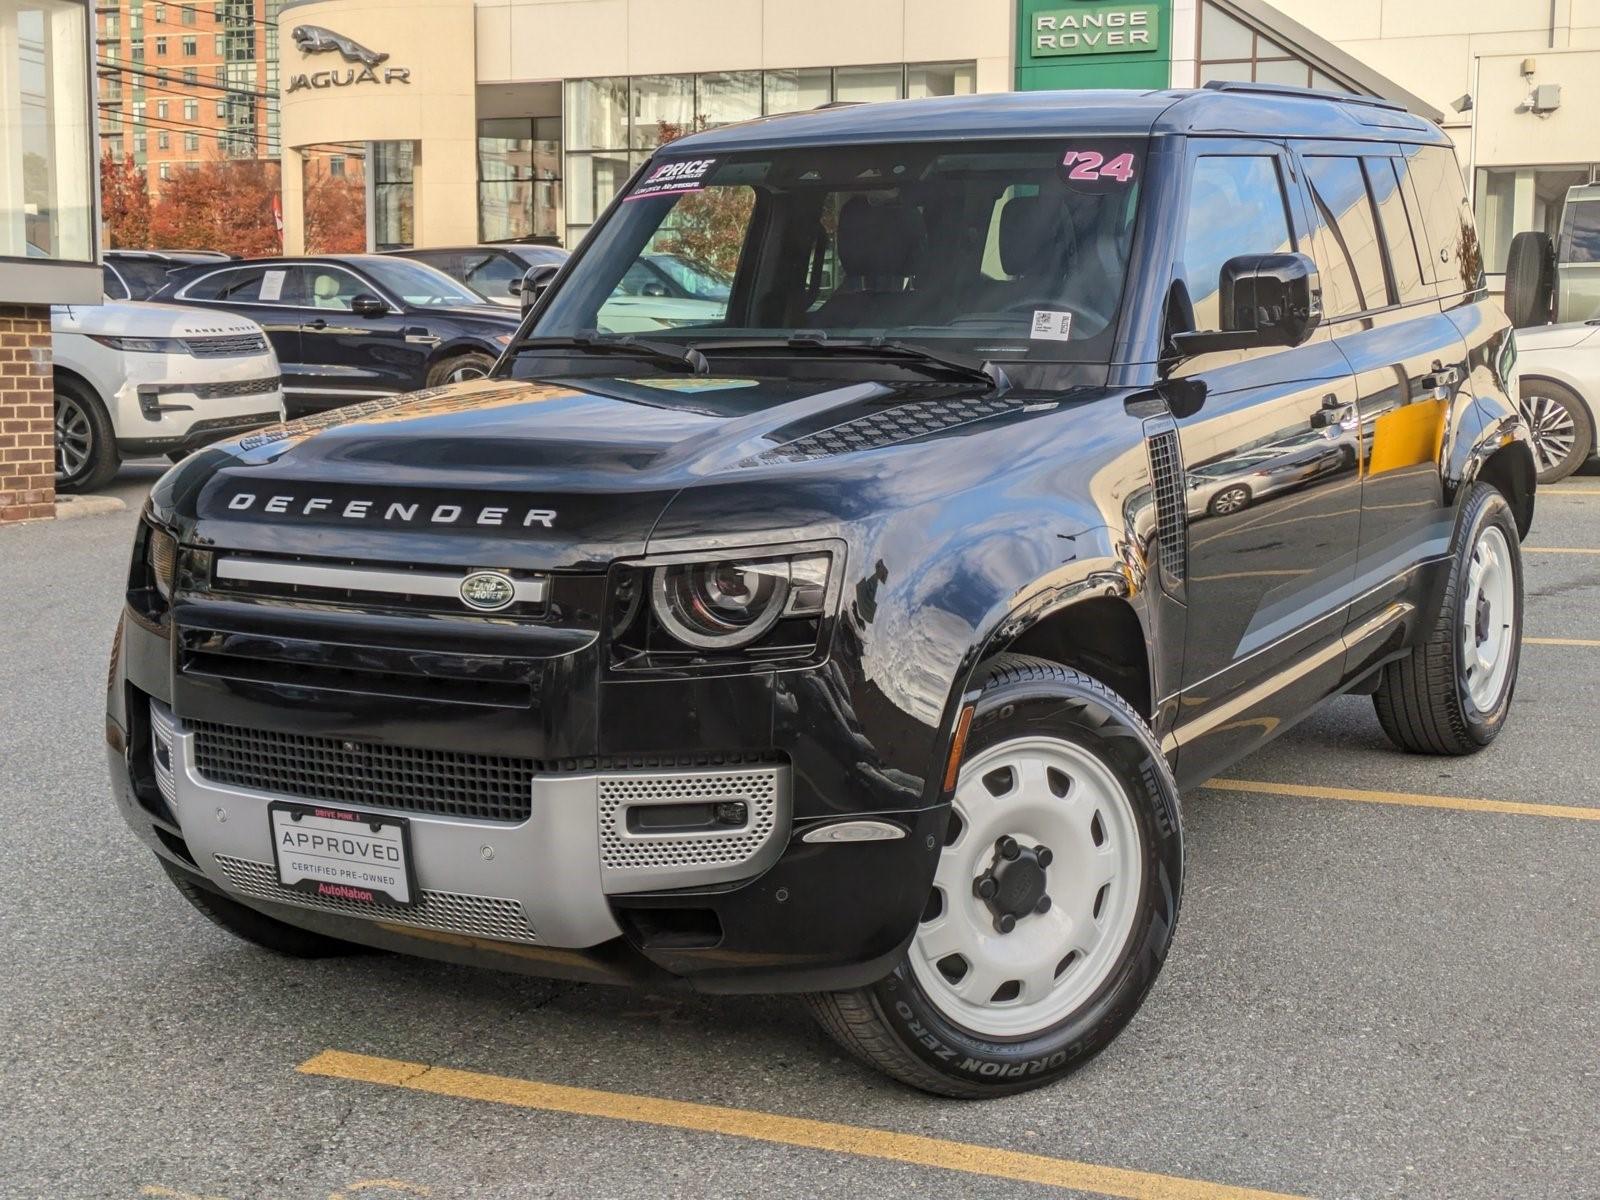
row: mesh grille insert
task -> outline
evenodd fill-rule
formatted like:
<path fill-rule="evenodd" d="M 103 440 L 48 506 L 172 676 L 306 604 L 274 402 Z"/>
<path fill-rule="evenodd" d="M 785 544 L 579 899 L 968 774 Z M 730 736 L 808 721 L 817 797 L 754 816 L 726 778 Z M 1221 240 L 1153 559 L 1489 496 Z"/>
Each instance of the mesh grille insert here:
<path fill-rule="evenodd" d="M 222 336 L 188 338 L 185 343 L 187 349 L 192 356 L 202 358 L 213 358 L 243 356 L 265 353 L 266 341 L 261 335 L 251 334 Z"/>
<path fill-rule="evenodd" d="M 406 907 L 382 903 L 367 904 L 314 895 L 282 887 L 271 865 L 223 855 L 215 856 L 230 885 L 239 893 L 259 899 L 443 931 L 497 940 L 531 943 L 539 941 L 520 902 L 510 899 L 421 890 L 416 906 Z"/>
<path fill-rule="evenodd" d="M 1150 437 L 1148 447 L 1158 520 L 1160 566 L 1171 579 L 1181 581 L 1186 575 L 1186 512 L 1179 460 L 1178 434 L 1171 429 Z"/>
<path fill-rule="evenodd" d="M 210 781 L 310 799 L 361 804 L 376 808 L 519 823 L 531 816 L 533 776 L 540 770 L 538 760 L 366 743 L 194 721 L 196 767 Z"/>
<path fill-rule="evenodd" d="M 620 870 L 737 865 L 754 858 L 773 835 L 777 823 L 779 767 L 721 773 L 688 773 L 680 775 L 602 776 L 599 786 L 602 867 L 611 870 Z M 626 827 L 626 811 L 630 806 L 683 803 L 715 803 L 736 800 L 749 806 L 749 822 L 742 828 L 681 836 L 630 834 Z"/>

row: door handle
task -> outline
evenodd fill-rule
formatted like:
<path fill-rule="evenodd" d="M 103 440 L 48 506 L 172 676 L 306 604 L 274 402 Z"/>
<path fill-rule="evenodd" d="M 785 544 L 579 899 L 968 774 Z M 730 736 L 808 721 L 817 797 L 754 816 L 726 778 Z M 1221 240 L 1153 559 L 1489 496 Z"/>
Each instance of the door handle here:
<path fill-rule="evenodd" d="M 322 331 L 326 329 L 328 324 L 326 319 L 318 318 L 305 324 L 304 328 L 314 331 Z"/>
<path fill-rule="evenodd" d="M 1458 367 L 1441 368 L 1436 365 L 1433 373 L 1422 377 L 1419 381 L 1421 388 L 1431 391 L 1435 399 L 1449 399 L 1453 388 L 1462 381 L 1463 375 Z"/>

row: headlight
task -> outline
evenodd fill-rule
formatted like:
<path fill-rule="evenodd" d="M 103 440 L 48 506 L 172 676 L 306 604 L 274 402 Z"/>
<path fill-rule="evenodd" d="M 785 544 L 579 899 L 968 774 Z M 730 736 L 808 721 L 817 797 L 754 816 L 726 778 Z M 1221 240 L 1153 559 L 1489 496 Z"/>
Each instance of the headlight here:
<path fill-rule="evenodd" d="M 115 350 L 126 352 L 160 353 L 179 354 L 187 353 L 187 345 L 183 339 L 116 336 L 106 335 L 90 335 L 91 340 Z"/>
<path fill-rule="evenodd" d="M 146 548 L 146 562 L 155 589 L 166 601 L 171 602 L 177 567 L 178 549 L 175 539 L 167 533 L 152 526 L 150 530 Z"/>
<path fill-rule="evenodd" d="M 782 618 L 822 615 L 826 601 L 831 557 L 824 552 L 790 557 L 717 561 L 666 565 L 654 570 L 651 585 L 651 610 L 668 633 L 684 645 L 698 649 L 735 649 L 756 642 Z"/>

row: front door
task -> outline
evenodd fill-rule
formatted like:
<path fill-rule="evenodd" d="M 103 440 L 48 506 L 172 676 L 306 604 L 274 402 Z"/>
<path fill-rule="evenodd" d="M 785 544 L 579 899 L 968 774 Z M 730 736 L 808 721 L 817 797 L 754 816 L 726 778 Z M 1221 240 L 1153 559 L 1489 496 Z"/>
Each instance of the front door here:
<path fill-rule="evenodd" d="M 305 359 L 314 382 L 301 402 L 307 407 L 328 407 L 422 388 L 422 376 L 431 346 L 411 339 L 420 332 L 411 328 L 413 322 L 386 299 L 387 311 L 381 315 L 356 314 L 353 303 L 360 295 L 382 299 L 375 287 L 344 268 L 332 265 L 311 264 L 295 268 L 301 276 L 300 293 L 303 297 L 300 328 Z"/>
<path fill-rule="evenodd" d="M 1202 385 L 1198 407 L 1178 419 L 1187 497 L 1188 545 L 1185 590 L 1189 614 L 1178 743 L 1183 774 L 1191 779 L 1247 753 L 1337 683 L 1342 663 L 1340 643 L 1359 536 L 1360 482 L 1351 434 L 1357 415 L 1355 384 L 1347 364 L 1327 332 L 1320 329 L 1302 346 L 1200 354 L 1178 365 L 1173 375 Z M 1191 140 L 1186 225 L 1174 274 L 1184 285 L 1197 331 L 1221 329 L 1219 277 L 1224 262 L 1239 255 L 1310 251 L 1301 190 L 1285 150 L 1271 142 Z"/>

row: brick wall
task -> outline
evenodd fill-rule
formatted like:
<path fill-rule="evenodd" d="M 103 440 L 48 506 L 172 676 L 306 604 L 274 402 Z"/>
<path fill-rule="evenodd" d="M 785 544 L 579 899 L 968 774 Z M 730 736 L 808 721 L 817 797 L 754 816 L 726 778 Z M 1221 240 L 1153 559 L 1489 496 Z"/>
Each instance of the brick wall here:
<path fill-rule="evenodd" d="M 54 414 L 51 360 L 50 310 L 43 306 L 26 307 L 0 304 L 0 523 L 54 516 Z"/>

